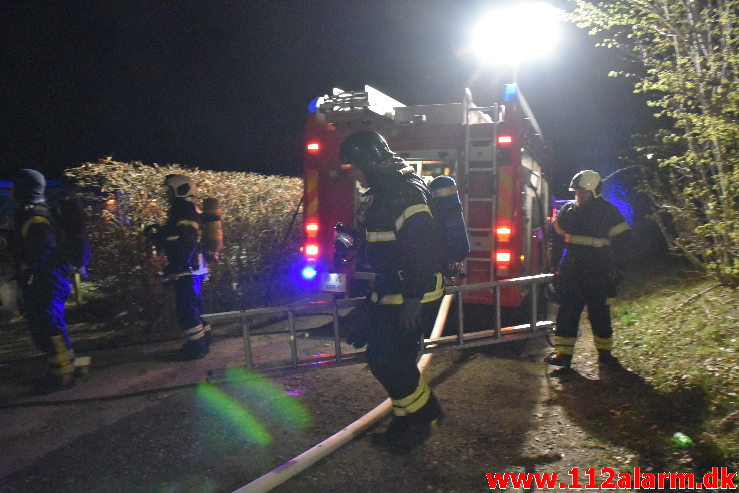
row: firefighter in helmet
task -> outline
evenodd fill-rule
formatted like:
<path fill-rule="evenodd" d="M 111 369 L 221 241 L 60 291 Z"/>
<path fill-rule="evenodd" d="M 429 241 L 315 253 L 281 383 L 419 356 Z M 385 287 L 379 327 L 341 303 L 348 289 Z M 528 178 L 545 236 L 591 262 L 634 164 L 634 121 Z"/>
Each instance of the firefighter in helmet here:
<path fill-rule="evenodd" d="M 161 238 L 168 262 L 164 272 L 165 276 L 174 283 L 177 321 L 188 338 L 184 345 L 178 350 L 177 358 L 181 360 L 192 360 L 202 358 L 208 353 L 210 341 L 209 326 L 204 324 L 200 316 L 203 311 L 201 295 L 202 284 L 208 273 L 206 257 L 200 243 L 201 229 L 201 213 L 194 201 L 197 190 L 195 185 L 186 175 L 172 174 L 166 177 L 164 183 L 170 204 L 167 220 Z"/>
<path fill-rule="evenodd" d="M 432 429 L 442 418 L 442 411 L 436 398 L 416 366 L 420 336 L 431 329 L 443 295 L 442 255 L 435 224 L 429 207 L 430 193 L 414 169 L 392 152 L 384 138 L 375 132 L 365 130 L 352 134 L 341 143 L 340 150 L 341 163 L 352 164 L 358 180 L 368 191 L 363 199 L 367 205 L 363 221 L 368 261 L 377 276 L 367 300 L 368 322 L 364 336 L 351 335 L 349 341 L 361 348 L 366 337 L 368 364 L 373 374 L 389 394 L 393 404 L 393 419 L 384 433 L 373 435 L 372 441 L 402 451 L 407 451 L 426 440 Z"/>
<path fill-rule="evenodd" d="M 46 376 L 36 382 L 34 390 L 39 393 L 47 393 L 74 386 L 74 351 L 65 320 L 65 302 L 70 293 L 69 267 L 63 259 L 55 233 L 52 215 L 45 198 L 46 180 L 42 173 L 32 169 L 22 169 L 16 174 L 13 185 L 13 197 L 17 204 L 15 219 L 15 238 L 13 244 L 22 298 L 21 308 L 30 330 L 32 339 L 37 348 L 48 355 L 48 368 Z"/>
<path fill-rule="evenodd" d="M 554 351 L 544 359 L 549 365 L 569 367 L 573 357 L 579 322 L 583 310 L 586 305 L 600 364 L 616 363 L 612 353 L 612 330 L 609 303 L 623 277 L 630 233 L 630 227 L 616 207 L 602 197 L 603 182 L 597 171 L 585 170 L 577 173 L 572 179 L 569 190 L 575 192 L 576 198 L 563 206 L 554 223 L 555 237 L 555 260 L 560 259 L 556 287 L 560 303 L 557 315 L 554 342 Z"/>

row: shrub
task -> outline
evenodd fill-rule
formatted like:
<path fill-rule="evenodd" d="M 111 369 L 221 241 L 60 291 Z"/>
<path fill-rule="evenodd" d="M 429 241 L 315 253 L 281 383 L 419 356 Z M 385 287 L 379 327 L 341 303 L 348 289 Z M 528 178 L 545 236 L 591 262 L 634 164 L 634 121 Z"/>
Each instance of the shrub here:
<path fill-rule="evenodd" d="M 163 185 L 165 175 L 176 173 L 186 174 L 199 186 L 198 198 L 215 197 L 220 201 L 225 242 L 220 263 L 211 263 L 209 277 L 204 286 L 204 298 L 206 313 L 243 309 L 271 303 L 275 291 L 284 297 L 297 293 L 287 276 L 297 255 L 301 229 L 296 213 L 302 192 L 302 179 L 241 172 L 218 172 L 184 168 L 179 165 L 147 165 L 140 162 L 122 163 L 108 158 L 67 170 L 66 175 L 75 182 L 91 213 L 89 231 L 94 250 L 94 258 L 89 269 L 93 281 L 100 287 L 107 315 L 119 315 L 118 319 L 124 326 L 159 333 L 174 328 L 174 312 L 172 290 L 160 281 L 158 274 L 166 261 L 150 246 L 142 232 L 147 225 L 164 223 L 168 206 Z M 290 229 L 293 219 L 297 223 Z"/>

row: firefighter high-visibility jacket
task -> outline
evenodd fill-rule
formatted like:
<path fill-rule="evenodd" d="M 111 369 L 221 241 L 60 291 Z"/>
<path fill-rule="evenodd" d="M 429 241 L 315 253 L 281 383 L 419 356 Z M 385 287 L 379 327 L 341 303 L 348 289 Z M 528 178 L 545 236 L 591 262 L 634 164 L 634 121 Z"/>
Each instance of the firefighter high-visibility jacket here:
<path fill-rule="evenodd" d="M 169 274 L 198 275 L 208 274 L 205 256 L 200 245 L 201 225 L 200 214 L 195 205 L 191 201 L 180 198 L 175 198 L 172 203 L 165 226 L 165 251 L 168 263 L 164 273 Z"/>
<path fill-rule="evenodd" d="M 440 238 L 429 206 L 430 194 L 423 181 L 413 173 L 391 178 L 378 190 L 371 191 L 371 204 L 367 211 L 364 224 L 367 247 L 367 260 L 378 276 L 371 297 L 373 302 L 383 305 L 402 304 L 404 297 L 417 298 L 426 303 L 440 299 L 443 294 L 443 281 L 441 272 L 442 258 Z"/>
<path fill-rule="evenodd" d="M 591 199 L 578 206 L 574 200 L 564 205 L 555 220 L 554 227 L 560 243 L 565 249 L 559 266 L 562 276 L 573 274 L 590 277 L 597 276 L 608 277 L 608 273 L 614 268 L 623 269 L 629 248 L 626 242 L 629 236 L 630 227 L 616 207 L 601 197 Z"/>

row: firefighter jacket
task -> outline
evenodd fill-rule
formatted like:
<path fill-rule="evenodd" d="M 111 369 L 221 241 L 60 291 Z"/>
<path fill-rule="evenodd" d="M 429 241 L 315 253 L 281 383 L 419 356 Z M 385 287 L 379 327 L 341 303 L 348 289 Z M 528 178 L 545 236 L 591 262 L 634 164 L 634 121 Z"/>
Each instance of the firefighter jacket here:
<path fill-rule="evenodd" d="M 371 298 L 373 302 L 380 304 L 401 304 L 405 298 L 419 298 L 424 303 L 437 300 L 443 296 L 442 261 L 442 253 L 439 235 L 429 206 L 430 194 L 420 177 L 412 173 L 398 174 L 389 178 L 380 186 L 371 186 L 368 198 L 371 202 L 366 213 L 364 223 L 368 262 L 377 275 Z"/>
<path fill-rule="evenodd" d="M 197 275 L 203 275 L 208 273 L 205 256 L 200 245 L 201 225 L 200 214 L 194 203 L 183 198 L 175 198 L 172 203 L 164 229 L 165 237 L 165 250 L 168 262 L 164 274 Z"/>
<path fill-rule="evenodd" d="M 599 197 L 593 198 L 581 205 L 577 205 L 575 201 L 571 201 L 564 205 L 555 220 L 554 227 L 560 243 L 565 249 L 560 265 L 561 273 L 576 271 L 586 275 L 606 275 L 614 268 L 621 270 L 625 267 L 629 247 L 626 243 L 630 235 L 630 228 L 621 214 L 613 204 Z"/>

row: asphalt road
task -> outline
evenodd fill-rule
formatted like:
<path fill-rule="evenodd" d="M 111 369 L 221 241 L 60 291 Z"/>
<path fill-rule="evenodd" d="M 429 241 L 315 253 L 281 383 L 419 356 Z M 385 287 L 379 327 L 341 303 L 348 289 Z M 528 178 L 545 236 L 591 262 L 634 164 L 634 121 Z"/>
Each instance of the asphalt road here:
<path fill-rule="evenodd" d="M 387 397 L 363 364 L 265 375 L 245 373 L 242 338 L 216 334 L 210 355 L 193 363 L 173 360 L 178 341 L 89 352 L 93 362 L 90 373 L 80 378 L 75 388 L 46 396 L 33 396 L 29 394 L 32 377 L 43 369 L 43 358 L 30 358 L 3 363 L 0 390 L 0 492 L 230 492 L 267 473 L 356 420 Z M 597 427 L 610 411 L 595 407 L 596 418 L 578 412 L 598 392 L 616 393 L 626 385 L 626 379 L 609 379 L 598 372 L 590 337 L 583 337 L 573 371 L 565 378 L 555 375 L 540 361 L 549 349 L 542 337 L 524 344 L 508 344 L 435 354 L 427 375 L 447 414 L 443 426 L 425 445 L 402 457 L 378 448 L 363 436 L 274 490 L 284 492 L 328 491 L 347 492 L 424 491 L 461 492 L 488 490 L 485 473 L 547 471 L 565 474 L 572 468 L 608 464 L 625 467 L 639 462 L 642 453 Z M 285 332 L 260 337 L 253 350 L 258 361 L 290 358 L 290 347 Z M 299 339 L 300 357 L 333 351 L 333 340 L 314 334 Z M 629 396 L 608 405 L 629 409 Z M 308 326 L 319 326 L 321 321 L 300 320 Z M 208 375 L 218 376 L 208 383 Z"/>

